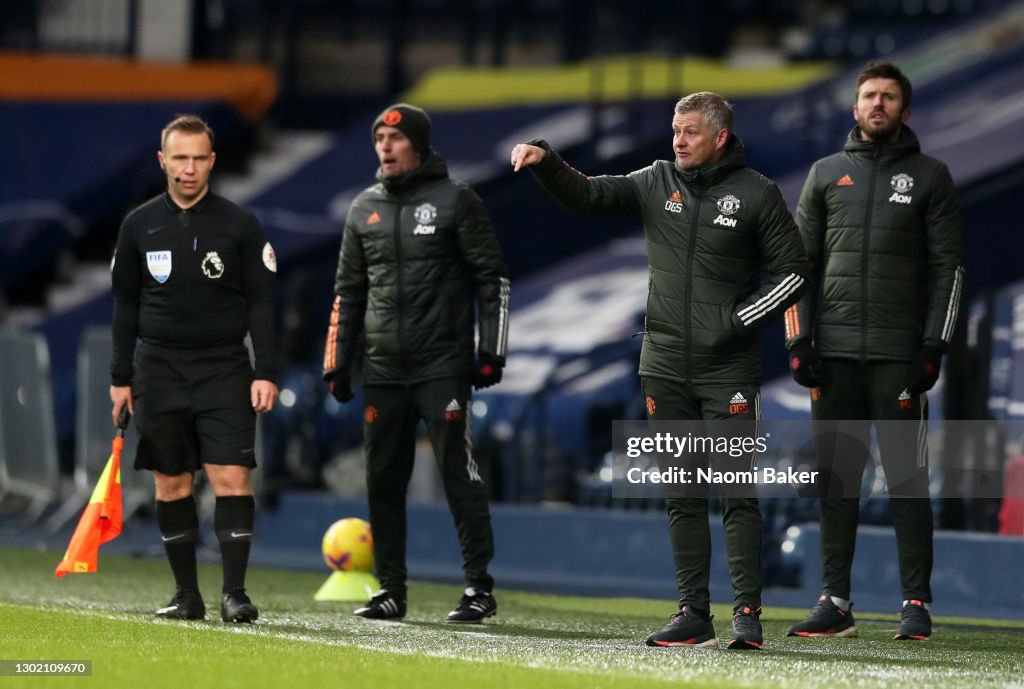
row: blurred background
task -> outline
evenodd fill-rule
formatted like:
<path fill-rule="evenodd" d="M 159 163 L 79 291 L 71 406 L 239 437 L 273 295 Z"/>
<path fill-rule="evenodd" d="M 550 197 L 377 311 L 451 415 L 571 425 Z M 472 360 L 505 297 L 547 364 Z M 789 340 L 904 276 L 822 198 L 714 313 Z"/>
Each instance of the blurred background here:
<path fill-rule="evenodd" d="M 851 124 L 855 76 L 868 59 L 889 58 L 900 64 L 915 86 L 910 124 L 925 152 L 946 161 L 957 184 L 966 228 L 967 282 L 956 344 L 931 395 L 935 525 L 951 532 L 1024 536 L 1024 462 L 1014 420 L 1024 419 L 1024 3 L 1009 0 L 9 0 L 0 4 L 0 536 L 52 542 L 74 521 L 108 455 L 111 430 L 107 394 L 112 309 L 108 269 L 121 218 L 165 184 L 155 157 L 161 129 L 176 113 L 197 112 L 216 130 L 218 162 L 211 185 L 219 192 L 257 214 L 279 257 L 278 331 L 286 365 L 278 408 L 261 420 L 260 518 L 264 520 L 265 555 L 364 508 L 361 399 L 340 407 L 318 379 L 340 237 L 350 200 L 372 181 L 377 164 L 368 131 L 374 116 L 389 102 L 404 100 L 426 108 L 433 118 L 434 144 L 455 177 L 473 185 L 489 209 L 512 274 L 511 350 L 503 384 L 475 395 L 472 412 L 477 457 L 487 474 L 500 542 L 497 566 L 509 580 L 550 587 L 558 577 L 537 564 L 504 564 L 502 533 L 514 553 L 524 530 L 561 524 L 598 553 L 577 556 L 581 568 L 606 550 L 617 560 L 660 551 L 647 572 L 666 567 L 663 502 L 656 491 L 648 499 L 617 500 L 612 495 L 612 420 L 644 418 L 636 370 L 646 293 L 646 256 L 640 223 L 575 215 L 557 206 L 528 175 L 514 176 L 507 162 L 512 145 L 542 136 L 586 174 L 623 173 L 671 156 L 670 121 L 675 100 L 691 91 L 716 90 L 733 103 L 752 166 L 778 182 L 793 209 L 811 162 L 840 149 Z M 765 500 L 765 563 L 769 584 L 815 589 L 815 502 L 798 496 Z M 443 578 L 458 568 L 442 495 L 428 443 L 422 442 L 409 500 L 437 519 L 446 541 L 410 541 L 412 571 Z M 781 323 L 765 333 L 765 419 L 804 421 L 810 416 L 808 396 L 787 377 Z M 863 522 L 878 527 L 879 547 L 890 548 L 890 524 L 883 478 L 866 477 Z M 149 477 L 125 469 L 128 510 L 144 525 L 151 518 Z M 975 432 L 943 432 L 942 418 L 993 421 Z M 790 466 L 813 460 L 801 447 L 768 460 Z M 633 555 L 625 558 L 616 534 L 630 540 Z M 650 575 L 671 596 L 671 568 L 663 581 Z M 302 566 L 303 554 L 286 554 L 289 563 Z"/>

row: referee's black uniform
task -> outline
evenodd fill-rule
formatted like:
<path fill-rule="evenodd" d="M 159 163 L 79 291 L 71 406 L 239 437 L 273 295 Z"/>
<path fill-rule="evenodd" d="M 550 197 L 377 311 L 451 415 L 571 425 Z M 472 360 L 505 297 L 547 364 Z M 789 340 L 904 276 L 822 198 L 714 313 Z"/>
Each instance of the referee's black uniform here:
<path fill-rule="evenodd" d="M 169 193 L 160 194 L 128 214 L 122 225 L 111 270 L 114 296 L 112 386 L 130 386 L 140 440 L 134 466 L 171 477 L 193 474 L 205 464 L 255 467 L 255 415 L 250 389 L 254 380 L 274 382 L 276 375 L 272 301 L 277 267 L 275 254 L 254 216 L 211 191 L 187 209 L 177 205 Z M 202 619 L 205 610 L 198 590 L 195 562 L 198 521 L 193 495 L 181 499 L 157 499 L 157 521 L 179 591 L 170 605 L 157 611 L 157 615 L 181 619 Z M 258 613 L 244 592 L 244 580 L 252 534 L 254 503 L 252 495 L 217 495 L 214 522 L 224 565 L 224 594 L 221 610 L 224 621 L 253 622 Z M 254 371 L 244 341 L 249 332 L 256 358 Z"/>
<path fill-rule="evenodd" d="M 114 298 L 112 384 L 132 386 L 140 441 L 135 466 L 171 475 L 197 471 L 201 462 L 255 467 L 254 448 L 255 416 L 249 398 L 249 385 L 254 378 L 273 381 L 276 375 L 272 301 L 277 259 L 255 217 L 212 191 L 187 210 L 178 207 L 166 192 L 130 212 L 122 226 L 112 267 Z M 250 332 L 257 361 L 253 372 L 243 338 Z"/>

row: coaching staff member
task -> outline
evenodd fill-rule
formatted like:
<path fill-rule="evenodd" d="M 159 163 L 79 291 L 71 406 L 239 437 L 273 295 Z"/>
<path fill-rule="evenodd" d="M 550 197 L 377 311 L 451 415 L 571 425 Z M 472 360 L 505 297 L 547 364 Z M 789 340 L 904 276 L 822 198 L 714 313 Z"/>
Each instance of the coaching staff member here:
<path fill-rule="evenodd" d="M 168 190 L 129 213 L 122 224 L 112 267 L 114 297 L 112 383 L 110 391 L 115 419 L 126 404 L 135 417 L 140 439 L 134 468 L 152 470 L 155 481 L 157 522 L 178 589 L 170 603 L 156 612 L 159 616 L 178 619 L 202 619 L 206 613 L 196 573 L 197 512 L 192 493 L 194 473 L 204 468 L 216 497 L 214 521 L 222 555 L 223 571 L 222 620 L 252 623 L 259 615 L 244 589 L 255 513 L 249 473 L 254 466 L 255 412 L 270 412 L 277 396 L 272 301 L 277 258 L 254 216 L 209 190 L 208 182 L 215 160 L 212 131 L 200 117 L 183 114 L 164 127 L 158 160 L 168 179 Z M 243 341 L 248 331 L 255 351 L 255 373 Z"/>
<path fill-rule="evenodd" d="M 931 633 L 930 582 L 933 558 L 932 511 L 928 493 L 926 430 L 928 390 L 934 385 L 957 318 L 963 278 L 962 229 L 954 184 L 945 164 L 921 153 L 918 139 L 908 126 L 912 93 L 911 81 L 891 62 L 873 62 L 858 75 L 853 114 L 856 122 L 842 151 L 814 163 L 799 200 L 797 221 L 812 264 L 810 289 L 786 319 L 791 371 L 797 382 L 810 388 L 814 421 L 858 420 L 876 423 L 880 455 L 886 475 L 898 549 L 903 601 L 898 639 L 928 639 Z M 788 629 L 792 636 L 857 636 L 850 603 L 850 579 L 858 521 L 860 480 L 867 454 L 841 451 L 837 433 L 819 432 L 815 438 L 818 462 L 835 480 L 820 501 L 824 592 L 806 620 Z M 867 436 L 867 422 L 857 434 Z"/>
<path fill-rule="evenodd" d="M 747 167 L 743 144 L 733 132 L 733 110 L 722 96 L 701 91 L 678 101 L 672 120 L 674 162 L 660 161 L 624 176 L 587 177 L 570 167 L 542 140 L 515 146 L 510 159 L 516 171 L 528 165 L 540 183 L 558 200 L 572 209 L 597 214 L 637 215 L 643 219 L 649 259 L 649 293 L 640 370 L 650 420 L 741 420 L 755 423 L 759 416 L 759 385 L 761 381 L 760 328 L 799 298 L 808 267 L 796 226 L 775 183 Z M 679 610 L 664 628 L 646 638 L 651 646 L 711 646 L 717 644 L 709 610 L 710 540 L 707 497 L 667 497 L 670 533 L 680 595 Z M 764 640 L 760 623 L 762 518 L 755 495 L 723 497 L 726 541 L 734 594 L 733 631 L 729 649 L 760 648 Z"/>
<path fill-rule="evenodd" d="M 370 132 L 380 164 L 376 183 L 359 194 L 350 206 L 342 240 L 324 361 L 324 377 L 338 402 L 351 400 L 352 367 L 360 333 L 366 331 L 362 368 L 369 510 L 378 573 L 383 588 L 354 614 L 371 619 L 402 618 L 406 612 L 406 491 L 413 467 L 417 424 L 425 420 L 462 550 L 466 586 L 465 594 L 446 620 L 471 624 L 496 613 L 493 580 L 486 570 L 494 550 L 486 488 L 473 455 L 469 422 L 471 384 L 480 389 L 500 382 L 507 349 L 509 280 L 494 230 L 481 200 L 468 185 L 449 179 L 446 163 L 430 145 L 431 123 L 425 111 L 401 102 L 385 109 L 374 121 Z M 480 344 L 474 346 L 475 324 Z"/>

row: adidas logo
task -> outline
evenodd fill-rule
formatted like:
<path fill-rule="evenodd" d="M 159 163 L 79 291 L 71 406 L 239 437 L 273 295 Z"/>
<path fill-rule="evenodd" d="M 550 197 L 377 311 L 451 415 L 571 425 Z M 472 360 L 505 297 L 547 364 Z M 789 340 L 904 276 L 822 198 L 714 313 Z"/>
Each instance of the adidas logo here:
<path fill-rule="evenodd" d="M 912 397 L 905 388 L 898 397 L 899 407 L 901 409 L 913 409 L 913 404 Z"/>
<path fill-rule="evenodd" d="M 676 202 L 681 202 L 681 195 L 679 190 L 677 188 L 670 197 L 669 200 Z"/>
<path fill-rule="evenodd" d="M 750 412 L 750 405 L 741 392 L 737 392 L 731 399 L 729 405 L 729 411 L 730 415 L 746 414 Z"/>
<path fill-rule="evenodd" d="M 665 206 L 665 210 L 675 213 L 682 213 L 682 198 L 679 190 L 677 189 L 672 194 L 666 202 Z"/>
<path fill-rule="evenodd" d="M 850 175 L 846 174 L 837 181 L 836 186 L 853 186 L 854 182 Z"/>
<path fill-rule="evenodd" d="M 375 211 L 370 214 L 367 220 L 367 224 L 376 224 L 381 222 L 381 218 L 378 213 Z"/>
<path fill-rule="evenodd" d="M 463 418 L 462 408 L 456 399 L 452 399 L 448 404 L 445 410 L 444 417 L 446 421 L 459 421 Z"/>

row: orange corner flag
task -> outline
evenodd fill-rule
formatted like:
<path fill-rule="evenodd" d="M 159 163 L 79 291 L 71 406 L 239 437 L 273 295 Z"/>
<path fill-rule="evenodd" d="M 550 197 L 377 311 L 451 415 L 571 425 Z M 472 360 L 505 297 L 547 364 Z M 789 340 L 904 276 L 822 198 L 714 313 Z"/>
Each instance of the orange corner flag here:
<path fill-rule="evenodd" d="M 123 520 L 120 469 L 120 457 L 124 439 L 119 436 L 113 440 L 112 453 L 75 530 L 63 559 L 54 571 L 58 579 L 69 573 L 97 572 L 98 553 L 99 546 L 114 539 L 121 533 Z"/>

